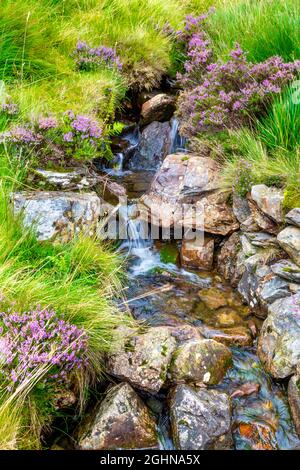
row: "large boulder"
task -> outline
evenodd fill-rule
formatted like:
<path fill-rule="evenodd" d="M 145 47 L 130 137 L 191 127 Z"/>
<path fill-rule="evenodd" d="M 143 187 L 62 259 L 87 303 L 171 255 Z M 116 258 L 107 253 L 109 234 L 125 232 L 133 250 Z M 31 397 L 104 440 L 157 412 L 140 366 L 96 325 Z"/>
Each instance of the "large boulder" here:
<path fill-rule="evenodd" d="M 175 97 L 173 96 L 161 93 L 154 96 L 145 102 L 143 103 L 141 111 L 141 124 L 146 125 L 154 121 L 168 121 L 172 116 L 175 110 Z"/>
<path fill-rule="evenodd" d="M 163 385 L 167 377 L 167 371 L 174 351 L 176 346 L 176 341 L 167 327 L 152 327 L 143 334 L 132 334 L 125 336 L 117 351 L 107 357 L 106 368 L 107 372 L 121 380 L 127 381 L 137 388 L 149 392 L 155 393 L 159 391 Z"/>
<path fill-rule="evenodd" d="M 180 255 L 181 257 L 181 265 L 185 267 L 194 268 L 201 270 L 211 270 L 213 265 L 214 251 L 214 241 L 212 238 L 205 236 L 206 237 L 197 238 L 193 240 L 183 240 L 182 243 Z"/>
<path fill-rule="evenodd" d="M 288 213 L 285 218 L 287 223 L 300 227 L 300 208 L 295 208 L 288 212 Z"/>
<path fill-rule="evenodd" d="M 145 405 L 130 385 L 126 383 L 121 383 L 112 388 L 101 403 L 94 417 L 86 423 L 82 430 L 79 431 L 79 438 L 78 447 L 83 450 L 105 450 L 151 448 L 158 448 L 158 442 L 155 421 Z"/>
<path fill-rule="evenodd" d="M 231 209 L 226 202 L 228 195 L 219 192 L 219 173 L 217 163 L 212 159 L 190 154 L 179 153 L 168 155 L 165 159 L 161 167 L 156 174 L 152 182 L 149 192 L 144 195 L 140 201 L 141 210 L 147 218 L 155 225 L 165 227 L 184 228 L 188 230 L 194 228 L 214 234 L 226 235 L 238 229 L 239 225 Z"/>
<path fill-rule="evenodd" d="M 131 170 L 156 170 L 160 165 L 168 153 L 170 152 L 172 143 L 171 138 L 171 127 L 169 122 L 165 122 L 163 123 L 155 121 L 145 127 L 141 134 L 140 140 L 137 148 L 133 155 L 129 160 L 127 167 Z"/>
<path fill-rule="evenodd" d="M 230 351 L 226 346 L 211 339 L 204 339 L 199 341 L 189 341 L 180 346 L 174 353 L 169 373 L 171 381 L 176 383 L 187 382 L 212 385 L 219 383 L 225 375 L 228 369 L 232 364 L 232 356 Z"/>
<path fill-rule="evenodd" d="M 214 390 L 198 390 L 186 385 L 178 385 L 170 394 L 170 410 L 171 428 L 176 449 L 183 450 L 214 450 L 229 449 L 233 448 L 233 444 L 231 430 L 231 409 L 229 396 L 224 393 Z"/>
<path fill-rule="evenodd" d="M 295 375 L 289 380 L 288 389 L 288 397 L 291 413 L 295 426 L 297 432 L 300 438 L 300 377 L 299 375 Z"/>
<path fill-rule="evenodd" d="M 293 295 L 276 301 L 269 306 L 267 319 L 264 321 L 259 338 L 258 345 L 258 355 L 265 368 L 273 377 L 281 379 L 289 376 L 295 372 L 297 364 L 300 360 L 300 292 Z"/>
<path fill-rule="evenodd" d="M 251 188 L 251 198 L 257 205 L 261 211 L 273 220 L 279 224 L 283 222 L 283 214 L 282 205 L 284 197 L 283 190 L 273 187 L 269 187 L 263 184 L 259 184 L 261 185 L 256 185 Z"/>
<path fill-rule="evenodd" d="M 278 234 L 277 239 L 280 245 L 293 260 L 296 264 L 300 266 L 300 228 L 296 227 L 288 226 Z"/>
<path fill-rule="evenodd" d="M 55 191 L 51 192 L 41 191 L 25 191 L 12 194 L 15 214 L 23 214 L 23 222 L 26 227 L 34 226 L 38 240 L 43 241 L 47 240 L 65 242 L 70 240 L 81 231 L 91 235 L 95 233 L 101 212 L 101 200 L 94 192 L 90 193 L 83 193 L 63 192 Z"/>

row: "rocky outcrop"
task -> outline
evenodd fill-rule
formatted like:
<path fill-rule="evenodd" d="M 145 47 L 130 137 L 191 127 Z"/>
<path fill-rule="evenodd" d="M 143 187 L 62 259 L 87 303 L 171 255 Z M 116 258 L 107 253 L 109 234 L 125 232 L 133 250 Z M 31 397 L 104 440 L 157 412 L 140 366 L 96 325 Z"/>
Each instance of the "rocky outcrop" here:
<path fill-rule="evenodd" d="M 228 369 L 232 364 L 232 358 L 230 350 L 222 344 L 210 339 L 204 339 L 199 341 L 190 341 L 185 343 L 177 349 L 173 357 L 169 374 L 171 381 L 176 383 L 187 382 L 201 384 L 213 385 L 218 383 L 222 380 Z"/>
<path fill-rule="evenodd" d="M 157 448 L 158 444 L 155 420 L 153 418 L 145 405 L 130 385 L 125 383 L 121 383 L 110 390 L 107 395 L 101 403 L 94 417 L 89 421 L 85 425 L 79 432 L 79 438 L 78 447 L 82 450 L 105 450 L 128 449 L 140 449 Z"/>
<path fill-rule="evenodd" d="M 277 238 L 280 245 L 293 260 L 296 264 L 300 266 L 300 228 L 291 226 L 288 226 L 278 234 Z"/>
<path fill-rule="evenodd" d="M 38 240 L 43 241 L 47 240 L 65 242 L 70 241 L 78 232 L 83 232 L 92 235 L 96 232 L 98 221 L 101 214 L 101 199 L 94 193 L 79 193 L 51 191 L 53 192 L 42 191 L 26 191 L 15 193 L 12 195 L 14 210 L 16 214 L 22 214 L 24 224 L 27 228 L 33 226 L 36 232 Z"/>
<path fill-rule="evenodd" d="M 162 162 L 171 149 L 171 127 L 169 122 L 163 122 L 163 123 L 155 121 L 145 127 L 141 134 L 140 140 L 136 150 L 127 165 L 129 170 L 156 170 Z"/>
<path fill-rule="evenodd" d="M 212 449 L 217 450 L 233 448 L 231 429 L 231 423 L 230 400 L 226 394 L 215 390 L 197 390 L 186 385 L 179 385 L 170 393 L 170 413 L 172 433 L 176 449 L 185 450 L 199 450 Z"/>
<path fill-rule="evenodd" d="M 168 155 L 165 159 L 161 167 L 156 174 L 150 188 L 149 192 L 141 198 L 141 209 L 147 218 L 155 225 L 165 227 L 173 227 L 180 230 L 183 226 L 186 230 L 194 228 L 213 234 L 227 235 L 238 229 L 239 225 L 231 209 L 227 203 L 227 195 L 219 192 L 219 186 L 218 165 L 213 159 L 179 153 Z"/>
<path fill-rule="evenodd" d="M 194 268 L 207 271 L 211 270 L 213 265 L 214 251 L 214 241 L 211 237 L 204 236 L 193 240 L 183 240 L 180 254 L 181 258 L 181 265 L 185 267 Z"/>
<path fill-rule="evenodd" d="M 175 110 L 175 97 L 173 96 L 161 93 L 154 96 L 145 102 L 143 103 L 141 111 L 141 124 L 146 125 L 154 121 L 164 122 L 170 120 Z"/>
<path fill-rule="evenodd" d="M 297 364 L 300 362 L 300 292 L 286 298 L 280 299 L 271 304 L 268 309 L 268 316 L 263 325 L 260 335 L 258 345 L 258 355 L 265 368 L 273 377 L 281 379 L 289 376 L 295 372 Z"/>
<path fill-rule="evenodd" d="M 124 336 L 124 339 L 119 348 L 119 350 L 107 357 L 106 368 L 107 372 L 121 380 L 127 381 L 137 388 L 151 393 L 155 393 L 159 391 L 163 385 L 167 377 L 167 371 L 174 351 L 176 346 L 176 341 L 167 327 L 152 327 L 143 334 L 129 334 Z"/>

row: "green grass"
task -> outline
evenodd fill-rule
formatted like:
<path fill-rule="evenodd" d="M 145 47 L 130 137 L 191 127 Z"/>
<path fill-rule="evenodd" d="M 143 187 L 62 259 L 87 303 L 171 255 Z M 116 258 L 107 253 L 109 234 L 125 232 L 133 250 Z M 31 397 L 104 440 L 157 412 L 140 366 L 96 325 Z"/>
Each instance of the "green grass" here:
<path fill-rule="evenodd" d="M 219 55 L 226 56 L 227 52 L 238 42 L 244 50 L 248 51 L 248 57 L 250 61 L 257 62 L 262 61 L 273 55 L 281 55 L 286 62 L 300 57 L 300 44 L 299 40 L 300 32 L 300 0 L 224 0 L 217 8 L 216 13 L 209 18 L 209 32 Z"/>
<path fill-rule="evenodd" d="M 278 149 L 293 151 L 300 147 L 300 104 L 297 97 L 296 88 L 291 86 L 275 100 L 268 111 L 267 116 L 261 119 L 257 126 L 258 135 L 262 141 L 271 152 Z"/>

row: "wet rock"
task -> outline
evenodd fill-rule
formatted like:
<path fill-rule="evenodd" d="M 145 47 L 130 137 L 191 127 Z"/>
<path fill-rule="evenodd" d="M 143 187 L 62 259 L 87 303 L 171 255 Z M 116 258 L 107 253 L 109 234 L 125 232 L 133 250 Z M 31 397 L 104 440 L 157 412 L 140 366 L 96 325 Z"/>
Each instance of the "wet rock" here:
<path fill-rule="evenodd" d="M 296 227 L 289 226 L 280 232 L 277 237 L 279 244 L 293 260 L 296 264 L 300 266 L 300 228 Z"/>
<path fill-rule="evenodd" d="M 175 444 L 175 448 L 182 450 L 199 450 L 212 449 L 217 450 L 233 448 L 232 436 L 230 427 L 231 421 L 230 400 L 227 394 L 214 390 L 197 390 L 186 385 L 179 385 L 170 393 L 170 414 L 172 433 Z"/>
<path fill-rule="evenodd" d="M 266 371 L 276 378 L 286 378 L 295 372 L 297 364 L 300 360 L 300 292 L 289 297 L 277 300 L 268 307 L 268 317 L 264 322 L 260 334 L 258 344 L 258 355 Z"/>
<path fill-rule="evenodd" d="M 287 223 L 300 227 L 300 208 L 294 208 L 286 215 L 285 219 Z"/>
<path fill-rule="evenodd" d="M 108 356 L 106 366 L 107 372 L 121 380 L 126 380 L 134 386 L 142 390 L 154 393 L 159 391 L 166 379 L 168 369 L 171 358 L 176 346 L 176 341 L 167 327 L 152 327 L 143 334 L 129 336 L 125 337 L 123 342 L 115 353 Z"/>
<path fill-rule="evenodd" d="M 253 342 L 253 337 L 252 339 L 251 333 L 247 327 L 243 326 L 237 326 L 228 328 L 220 329 L 215 328 L 206 325 L 202 325 L 198 327 L 200 331 L 203 336 L 208 339 L 212 339 L 225 345 L 229 347 L 236 346 L 244 347 L 251 346 Z"/>
<path fill-rule="evenodd" d="M 241 248 L 241 241 L 239 233 L 233 233 L 223 244 L 219 253 L 217 256 L 217 270 L 225 279 L 229 281 L 232 286 L 236 287 L 238 284 L 245 270 L 244 262 L 245 256 Z"/>
<path fill-rule="evenodd" d="M 13 194 L 13 203 L 15 214 L 23 213 L 24 217 L 24 225 L 27 227 L 34 225 L 37 235 L 38 240 L 43 241 L 47 240 L 65 242 L 70 240 L 81 231 L 92 235 L 95 233 L 101 212 L 101 199 L 94 193 L 83 193 L 61 192 L 55 191 L 51 192 L 41 191 L 24 191 Z"/>
<path fill-rule="evenodd" d="M 141 198 L 141 205 L 144 206 L 146 218 L 156 225 L 164 227 L 174 227 L 180 231 L 183 227 L 187 229 L 196 228 L 200 230 L 215 234 L 226 235 L 238 229 L 239 225 L 231 209 L 226 202 L 228 195 L 218 192 L 219 186 L 219 180 L 218 165 L 214 160 L 192 154 L 183 154 L 179 153 L 167 156 L 155 176 L 148 193 Z"/>
<path fill-rule="evenodd" d="M 182 266 L 186 267 L 199 269 L 208 271 L 212 269 L 214 252 L 214 240 L 206 236 L 201 238 L 193 240 L 183 240 L 180 254 L 181 258 L 181 262 Z"/>
<path fill-rule="evenodd" d="M 295 426 L 297 433 L 300 438 L 300 378 L 298 375 L 294 375 L 289 381 L 288 388 L 288 397 L 291 413 Z"/>
<path fill-rule="evenodd" d="M 131 170 L 153 170 L 157 169 L 171 149 L 171 128 L 168 122 L 161 123 L 155 121 L 148 125 L 142 132 L 139 144 L 133 156 L 129 161 L 127 166 Z"/>
<path fill-rule="evenodd" d="M 269 426 L 256 422 L 241 422 L 238 426 L 238 431 L 240 435 L 247 443 L 247 449 L 256 450 L 277 450 L 278 448 L 276 441 L 275 431 Z"/>
<path fill-rule="evenodd" d="M 185 324 L 176 326 L 172 327 L 169 327 L 169 331 L 170 331 L 172 336 L 176 339 L 178 345 L 180 345 L 188 341 L 193 340 L 199 341 L 199 340 L 203 339 L 203 337 L 200 332 L 199 329 L 191 325 Z"/>
<path fill-rule="evenodd" d="M 80 432 L 80 437 L 78 445 L 81 450 L 100 450 L 152 448 L 158 447 L 158 443 L 155 422 L 145 405 L 130 385 L 126 383 L 122 383 L 117 385 L 110 390 L 105 398 L 100 404 L 95 416 L 90 422 L 85 425 L 85 429 Z"/>
<path fill-rule="evenodd" d="M 279 224 L 283 222 L 283 216 L 282 205 L 284 197 L 283 190 L 273 187 L 268 187 L 263 184 L 259 184 L 261 185 L 256 185 L 251 188 L 251 197 L 256 204 L 262 212 Z"/>
<path fill-rule="evenodd" d="M 249 257 L 254 255 L 257 253 L 257 249 L 250 241 L 248 237 L 244 234 L 242 234 L 240 238 L 243 254 L 247 257 Z"/>
<path fill-rule="evenodd" d="M 232 358 L 230 350 L 222 344 L 210 339 L 204 339 L 199 341 L 190 341 L 185 343 L 176 350 L 173 357 L 169 372 L 170 380 L 175 383 L 188 382 L 199 384 L 204 384 L 213 385 L 220 382 L 228 369 L 232 364 Z"/>
<path fill-rule="evenodd" d="M 154 96 L 145 102 L 143 103 L 141 111 L 141 124 L 146 125 L 154 121 L 168 121 L 172 116 L 175 110 L 175 97 L 173 96 L 161 93 Z"/>
<path fill-rule="evenodd" d="M 220 307 L 226 306 L 228 301 L 227 300 L 226 293 L 215 287 L 211 287 L 207 289 L 203 289 L 199 291 L 199 296 L 202 301 L 206 304 L 208 308 L 212 309 L 216 309 Z"/>
<path fill-rule="evenodd" d="M 284 279 L 291 281 L 291 282 L 300 283 L 300 267 L 296 265 L 296 264 L 289 260 L 281 260 L 271 266 L 272 271 L 276 274 Z"/>

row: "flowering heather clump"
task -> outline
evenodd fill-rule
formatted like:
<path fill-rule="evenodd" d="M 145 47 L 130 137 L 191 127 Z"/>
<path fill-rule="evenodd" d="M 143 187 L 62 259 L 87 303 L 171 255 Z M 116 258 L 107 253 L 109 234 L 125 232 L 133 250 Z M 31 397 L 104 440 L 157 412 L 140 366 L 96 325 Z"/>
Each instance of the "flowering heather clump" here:
<path fill-rule="evenodd" d="M 15 116 L 19 113 L 19 109 L 17 105 L 13 103 L 5 103 L 1 106 L 0 110 L 1 112 L 6 114 L 10 116 Z"/>
<path fill-rule="evenodd" d="M 58 123 L 56 119 L 53 117 L 41 117 L 38 122 L 37 125 L 38 129 L 42 131 L 46 131 L 50 129 L 54 129 L 54 128 L 58 127 Z"/>
<path fill-rule="evenodd" d="M 101 46 L 95 48 L 91 47 L 84 41 L 78 42 L 75 50 L 73 54 L 75 58 L 76 63 L 78 70 L 86 70 L 88 71 L 103 67 L 109 67 L 107 68 L 122 70 L 122 64 L 115 50 L 109 47 Z"/>
<path fill-rule="evenodd" d="M 210 41 L 206 33 L 198 29 L 203 22 L 205 18 L 195 19 L 188 18 L 184 31 L 179 34 L 180 38 L 185 38 L 187 60 L 184 65 L 184 73 L 178 75 L 178 81 L 184 89 L 180 96 L 178 105 L 179 109 L 178 114 L 182 121 L 182 133 L 189 137 L 207 130 L 216 130 L 224 128 L 237 127 L 247 122 L 250 116 L 259 112 L 267 105 L 274 94 L 278 94 L 287 83 L 292 80 L 300 70 L 300 61 L 289 63 L 284 63 L 281 57 L 272 57 L 259 64 L 253 64 L 247 61 L 246 54 L 237 43 L 226 61 L 220 60 L 213 62 L 213 53 Z"/>
<path fill-rule="evenodd" d="M 24 153 L 33 153 L 38 159 L 42 157 L 51 158 L 58 154 L 60 159 L 64 156 L 82 160 L 88 160 L 99 156 L 108 151 L 108 143 L 105 139 L 103 129 L 99 123 L 94 119 L 86 115 L 76 115 L 71 111 L 67 111 L 60 123 L 53 116 L 43 116 L 33 123 L 22 127 L 18 126 L 13 128 L 9 131 L 1 134 L 1 140 L 19 148 L 21 147 Z"/>
<path fill-rule="evenodd" d="M 56 312 L 38 308 L 24 313 L 15 312 L 10 308 L 0 313 L 0 357 L 2 378 L 7 381 L 10 390 L 25 380 L 31 380 L 39 367 L 49 367 L 45 377 L 45 382 L 53 381 L 68 382 L 72 370 L 79 369 L 87 364 L 86 354 L 87 346 L 87 334 L 82 330 L 58 317 Z"/>
<path fill-rule="evenodd" d="M 27 145 L 34 144 L 38 142 L 39 138 L 34 131 L 34 130 L 28 127 L 22 126 L 19 126 L 15 127 L 10 131 L 2 133 L 1 138 L 1 140 L 6 140 L 17 145 Z"/>

